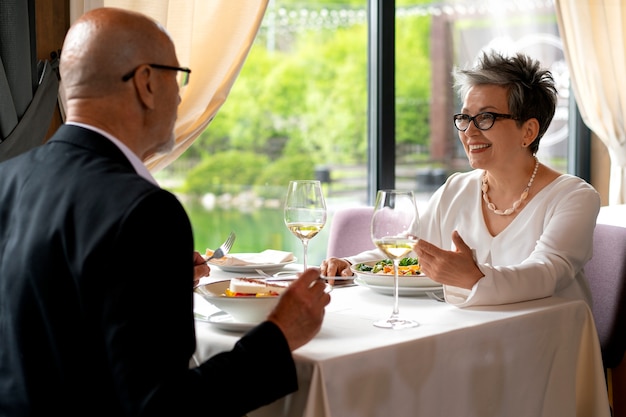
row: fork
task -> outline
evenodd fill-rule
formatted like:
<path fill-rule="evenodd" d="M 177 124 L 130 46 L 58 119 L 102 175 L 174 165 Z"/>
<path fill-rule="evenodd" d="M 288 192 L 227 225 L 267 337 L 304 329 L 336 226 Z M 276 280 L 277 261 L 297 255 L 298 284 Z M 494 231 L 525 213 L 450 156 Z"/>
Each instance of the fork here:
<path fill-rule="evenodd" d="M 440 302 L 446 302 L 445 299 L 440 296 L 434 292 L 430 291 L 427 291 L 426 294 L 430 299 Z"/>
<path fill-rule="evenodd" d="M 214 252 L 210 257 L 205 260 L 205 263 L 213 259 L 219 259 L 225 256 L 230 250 L 236 237 L 235 233 L 231 232 L 225 242 L 216 250 Z"/>

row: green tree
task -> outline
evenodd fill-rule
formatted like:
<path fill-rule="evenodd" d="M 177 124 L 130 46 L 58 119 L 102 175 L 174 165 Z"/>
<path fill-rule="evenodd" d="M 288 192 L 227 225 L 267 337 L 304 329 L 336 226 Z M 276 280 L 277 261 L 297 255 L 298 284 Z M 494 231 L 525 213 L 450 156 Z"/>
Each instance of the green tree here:
<path fill-rule="evenodd" d="M 201 195 L 211 192 L 216 194 L 231 193 L 237 193 L 251 187 L 259 173 L 269 162 L 266 156 L 253 153 L 230 150 L 205 157 L 201 162 L 189 171 L 184 182 L 179 191 L 186 194 Z"/>

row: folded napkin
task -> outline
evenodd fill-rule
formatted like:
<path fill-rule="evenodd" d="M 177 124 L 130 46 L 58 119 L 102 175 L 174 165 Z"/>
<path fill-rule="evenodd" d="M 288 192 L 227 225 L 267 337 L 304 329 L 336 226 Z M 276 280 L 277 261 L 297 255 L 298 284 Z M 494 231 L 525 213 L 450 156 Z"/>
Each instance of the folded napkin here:
<path fill-rule="evenodd" d="M 229 266 L 241 266 L 259 264 L 276 264 L 294 261 L 294 256 L 292 252 L 281 251 L 268 249 L 258 253 L 227 255 L 219 259 L 212 259 L 210 263 L 220 266 L 220 265 Z M 207 248 L 206 256 L 210 256 L 214 252 Z"/>

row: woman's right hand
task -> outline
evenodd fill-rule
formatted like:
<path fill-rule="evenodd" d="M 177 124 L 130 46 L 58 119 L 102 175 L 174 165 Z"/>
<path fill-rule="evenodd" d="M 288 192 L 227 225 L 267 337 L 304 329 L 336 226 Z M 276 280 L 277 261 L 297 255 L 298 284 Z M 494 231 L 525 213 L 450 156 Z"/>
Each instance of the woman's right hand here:
<path fill-rule="evenodd" d="M 322 276 L 330 277 L 337 276 L 352 276 L 353 274 L 350 268 L 351 265 L 346 259 L 332 257 L 325 260 L 321 263 L 320 268 Z"/>

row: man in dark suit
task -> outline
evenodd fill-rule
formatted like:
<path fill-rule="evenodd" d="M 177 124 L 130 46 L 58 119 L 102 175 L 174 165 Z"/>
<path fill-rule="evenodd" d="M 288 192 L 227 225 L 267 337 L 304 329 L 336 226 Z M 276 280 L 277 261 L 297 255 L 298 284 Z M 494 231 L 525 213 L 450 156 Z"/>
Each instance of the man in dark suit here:
<path fill-rule="evenodd" d="M 291 352 L 309 341 L 320 330 L 325 308 L 330 299 L 316 269 L 309 269 L 287 290 L 267 320 L 243 336 L 231 351 L 220 354 L 191 370 L 188 363 L 195 348 L 192 289 L 194 273 L 193 235 L 187 215 L 175 196 L 159 187 L 141 162 L 154 153 L 171 150 L 177 107 L 180 101 L 177 75 L 189 73 L 179 66 L 172 41 L 163 28 L 145 16 L 123 10 L 103 8 L 91 11 L 78 20 L 68 32 L 62 51 L 60 68 L 66 100 L 66 122 L 46 144 L 0 165 L 0 416 L 132 416 L 173 415 L 239 416 L 297 390 L 296 371 Z"/>

